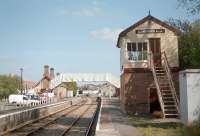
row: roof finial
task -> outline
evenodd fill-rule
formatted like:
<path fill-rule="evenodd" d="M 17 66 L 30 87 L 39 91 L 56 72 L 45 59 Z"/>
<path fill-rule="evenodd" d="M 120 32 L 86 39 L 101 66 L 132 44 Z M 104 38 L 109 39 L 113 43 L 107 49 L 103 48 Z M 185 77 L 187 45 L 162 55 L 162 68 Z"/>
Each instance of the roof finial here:
<path fill-rule="evenodd" d="M 151 16 L 151 11 L 149 9 L 148 16 Z"/>

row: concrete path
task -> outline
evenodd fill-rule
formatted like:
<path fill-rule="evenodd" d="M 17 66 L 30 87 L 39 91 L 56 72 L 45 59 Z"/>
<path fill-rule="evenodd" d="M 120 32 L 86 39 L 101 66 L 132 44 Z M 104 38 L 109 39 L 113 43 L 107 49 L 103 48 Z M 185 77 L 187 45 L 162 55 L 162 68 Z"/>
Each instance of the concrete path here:
<path fill-rule="evenodd" d="M 112 99 L 106 98 L 102 98 L 102 106 L 100 116 L 100 121 L 98 125 L 97 123 L 97 127 L 96 136 L 143 136 L 137 129 L 129 124 L 127 116 L 121 112 L 118 98 L 110 98 Z"/>

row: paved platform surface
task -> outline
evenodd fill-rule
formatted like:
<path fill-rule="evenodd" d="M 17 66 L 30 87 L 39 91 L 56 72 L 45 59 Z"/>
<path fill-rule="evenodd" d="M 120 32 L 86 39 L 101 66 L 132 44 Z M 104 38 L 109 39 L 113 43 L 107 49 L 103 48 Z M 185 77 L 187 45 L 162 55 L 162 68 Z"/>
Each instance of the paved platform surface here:
<path fill-rule="evenodd" d="M 97 126 L 96 136 L 143 136 L 143 134 L 138 131 L 135 127 L 131 126 L 126 115 L 122 113 L 120 109 L 119 98 L 110 98 L 112 99 L 106 98 L 102 98 L 102 105 L 100 117 L 100 122 Z"/>

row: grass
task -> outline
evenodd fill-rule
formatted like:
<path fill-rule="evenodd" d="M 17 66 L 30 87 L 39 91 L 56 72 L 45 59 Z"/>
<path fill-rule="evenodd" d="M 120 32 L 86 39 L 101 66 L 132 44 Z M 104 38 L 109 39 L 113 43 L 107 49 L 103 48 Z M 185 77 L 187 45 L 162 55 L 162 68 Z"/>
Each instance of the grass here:
<path fill-rule="evenodd" d="M 184 134 L 184 126 L 180 123 L 153 123 L 152 120 L 155 119 L 151 116 L 136 116 L 132 115 L 128 117 L 132 125 L 134 126 L 146 136 L 183 136 Z"/>

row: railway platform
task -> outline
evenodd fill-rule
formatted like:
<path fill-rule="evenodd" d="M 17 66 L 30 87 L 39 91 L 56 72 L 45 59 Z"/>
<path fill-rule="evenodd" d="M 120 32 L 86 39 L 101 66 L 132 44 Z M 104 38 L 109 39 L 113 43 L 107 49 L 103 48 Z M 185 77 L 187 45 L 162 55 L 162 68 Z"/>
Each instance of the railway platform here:
<path fill-rule="evenodd" d="M 122 113 L 120 109 L 119 98 L 102 98 L 101 112 L 100 112 L 96 130 L 96 136 L 143 136 L 137 129 L 129 124 L 128 119 L 126 115 Z"/>

